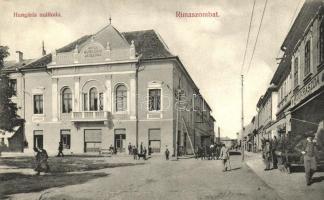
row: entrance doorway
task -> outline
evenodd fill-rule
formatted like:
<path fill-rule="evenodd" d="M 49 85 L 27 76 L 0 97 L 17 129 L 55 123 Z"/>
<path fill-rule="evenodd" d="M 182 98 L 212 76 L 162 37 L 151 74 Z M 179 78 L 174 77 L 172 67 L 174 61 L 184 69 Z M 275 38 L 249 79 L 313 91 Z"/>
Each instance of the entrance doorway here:
<path fill-rule="evenodd" d="M 160 153 L 161 149 L 161 130 L 159 129 L 149 129 L 149 145 L 151 148 L 151 153 Z"/>
<path fill-rule="evenodd" d="M 115 134 L 114 135 L 115 147 L 118 153 L 119 152 L 125 152 L 126 148 L 125 148 L 127 144 L 126 143 L 126 129 L 115 129 L 114 132 Z"/>
<path fill-rule="evenodd" d="M 41 148 L 39 149 L 43 148 L 43 131 L 41 130 L 35 130 L 34 133 L 34 148 Z"/>

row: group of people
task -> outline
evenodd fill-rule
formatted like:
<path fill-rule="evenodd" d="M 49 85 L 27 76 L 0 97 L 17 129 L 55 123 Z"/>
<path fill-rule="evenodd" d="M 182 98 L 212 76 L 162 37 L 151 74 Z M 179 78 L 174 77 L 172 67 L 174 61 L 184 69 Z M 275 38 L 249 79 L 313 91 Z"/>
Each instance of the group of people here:
<path fill-rule="evenodd" d="M 145 161 L 147 158 L 147 152 L 149 156 L 151 153 L 151 149 L 150 145 L 149 148 L 148 152 L 145 146 L 143 146 L 143 141 L 140 145 L 140 146 L 138 149 L 135 145 L 131 145 L 131 143 L 129 143 L 128 147 L 129 155 L 133 155 L 134 160 L 140 160 L 138 159 L 143 158 Z"/>
<path fill-rule="evenodd" d="M 231 170 L 230 159 L 229 149 L 226 145 L 222 143 L 223 144 L 212 144 L 209 146 L 207 145 L 202 148 L 203 147 L 198 146 L 196 152 L 195 151 L 196 159 L 202 158 L 200 159 L 202 160 L 206 159 L 209 160 L 222 160 L 223 162 L 223 171 Z"/>
<path fill-rule="evenodd" d="M 200 146 L 198 146 L 195 153 L 196 155 L 196 159 L 197 159 L 206 160 L 204 159 L 211 160 L 216 160 L 220 159 L 220 155 L 222 146 L 222 144 L 212 144 L 210 145 L 206 145 L 202 147 Z"/>
<path fill-rule="evenodd" d="M 306 183 L 309 186 L 312 182 L 312 177 L 316 171 L 317 169 L 317 165 L 316 158 L 317 150 L 316 139 L 314 138 L 314 134 L 308 133 L 306 135 L 306 140 L 302 142 L 298 145 L 295 148 L 301 153 L 303 157 L 305 173 Z M 278 168 L 278 164 L 283 164 L 282 162 L 282 158 L 278 155 L 277 150 L 281 149 L 279 148 L 279 142 L 276 136 L 271 140 L 265 138 L 262 143 L 263 154 L 263 158 L 265 162 L 265 171 Z"/>
<path fill-rule="evenodd" d="M 263 139 L 262 142 L 262 147 L 263 151 L 262 152 L 262 156 L 264 160 L 265 164 L 265 171 L 271 170 L 273 168 L 275 169 L 278 168 L 278 159 L 276 153 L 278 146 L 278 141 L 276 136 L 273 136 L 275 137 L 271 140 L 267 139 Z M 272 168 L 271 167 L 272 164 Z"/>

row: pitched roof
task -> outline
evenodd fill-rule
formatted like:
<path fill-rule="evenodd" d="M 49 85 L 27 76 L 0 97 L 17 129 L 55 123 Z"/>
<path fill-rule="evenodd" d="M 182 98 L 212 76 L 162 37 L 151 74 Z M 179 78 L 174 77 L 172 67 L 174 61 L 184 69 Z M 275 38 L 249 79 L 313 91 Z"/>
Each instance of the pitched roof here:
<path fill-rule="evenodd" d="M 161 58 L 174 57 L 169 51 L 164 43 L 157 33 L 153 30 L 144 30 L 140 31 L 124 32 L 119 34 L 125 39 L 130 45 L 132 40 L 134 41 L 137 55 L 142 55 L 141 59 L 148 59 Z M 18 67 L 23 70 L 30 69 L 43 68 L 52 61 L 52 54 L 48 54 L 37 59 L 30 59 L 28 63 L 23 64 L 19 64 Z M 69 52 L 75 49 L 76 45 L 80 46 L 89 40 L 93 35 L 85 35 L 80 38 L 57 50 L 57 53 Z M 4 70 L 10 71 L 16 68 L 16 65 L 13 69 L 13 64 L 6 63 Z M 102 31 L 101 29 L 97 34 L 101 33 Z"/>
<path fill-rule="evenodd" d="M 136 51 L 138 54 L 142 54 L 142 59 L 162 58 L 169 57 L 173 56 L 169 51 L 166 46 L 163 42 L 162 40 L 154 30 L 142 30 L 144 31 L 123 32 L 122 34 L 130 44 L 133 39 L 134 42 Z"/>
<path fill-rule="evenodd" d="M 18 67 L 18 69 L 23 67 L 29 64 L 35 60 L 36 59 L 24 59 L 24 60 L 20 62 L 16 62 L 15 60 L 5 61 L 4 64 L 4 68 L 2 68 L 6 71 L 15 71 Z"/>

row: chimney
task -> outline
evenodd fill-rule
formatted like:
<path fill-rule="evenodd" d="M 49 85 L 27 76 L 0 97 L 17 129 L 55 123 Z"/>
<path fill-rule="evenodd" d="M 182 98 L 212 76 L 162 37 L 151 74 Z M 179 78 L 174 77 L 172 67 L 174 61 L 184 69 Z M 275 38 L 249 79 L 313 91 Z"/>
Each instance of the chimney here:
<path fill-rule="evenodd" d="M 23 52 L 19 51 L 16 51 L 17 54 L 16 59 L 17 62 L 22 62 L 23 60 Z"/>
<path fill-rule="evenodd" d="M 42 41 L 42 55 L 45 56 L 46 55 L 46 51 L 44 45 L 44 41 Z"/>

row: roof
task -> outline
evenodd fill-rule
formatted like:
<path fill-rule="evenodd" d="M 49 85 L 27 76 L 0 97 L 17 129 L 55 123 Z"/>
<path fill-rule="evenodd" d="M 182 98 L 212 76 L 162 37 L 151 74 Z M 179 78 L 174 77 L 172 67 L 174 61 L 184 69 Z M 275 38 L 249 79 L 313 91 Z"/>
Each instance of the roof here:
<path fill-rule="evenodd" d="M 24 60 L 20 62 L 16 62 L 15 60 L 5 61 L 4 64 L 4 70 L 13 71 L 14 71 L 18 68 L 20 68 L 24 66 L 29 64 L 35 60 L 36 59 L 24 59 Z"/>
<path fill-rule="evenodd" d="M 133 39 L 134 41 L 136 51 L 138 54 L 142 54 L 142 59 L 163 58 L 173 56 L 169 51 L 161 38 L 154 30 L 146 30 L 142 31 L 124 32 L 122 34 L 130 44 Z"/>
<path fill-rule="evenodd" d="M 141 31 L 124 32 L 120 34 L 130 45 L 132 40 L 134 41 L 136 51 L 138 55 L 141 55 L 141 59 L 149 59 L 162 58 L 173 57 L 173 55 L 171 54 L 161 38 L 154 30 L 143 30 Z M 18 68 L 25 70 L 26 69 L 32 69 L 43 68 L 52 61 L 52 57 L 51 53 L 41 57 L 37 59 L 29 59 L 27 63 L 16 63 L 17 65 L 13 63 L 9 63 L 5 64 L 4 70 L 10 71 L 14 69 L 18 66 Z M 83 44 L 90 39 L 94 35 L 84 35 L 78 39 L 59 49 L 55 52 L 59 53 L 72 51 L 77 45 L 79 46 Z M 104 30 L 100 30 L 97 34 L 102 32 Z"/>
<path fill-rule="evenodd" d="M 317 14 L 317 12 L 324 4 L 323 0 L 306 0 L 295 20 L 284 41 L 282 45 L 281 46 L 281 50 L 283 50 L 284 54 L 283 58 L 279 64 L 277 69 L 271 81 L 271 83 L 275 83 L 276 84 L 281 83 L 284 79 L 290 72 L 291 59 L 293 52 L 294 48 L 298 42 L 303 36 L 303 35 L 309 24 L 314 18 Z"/>

